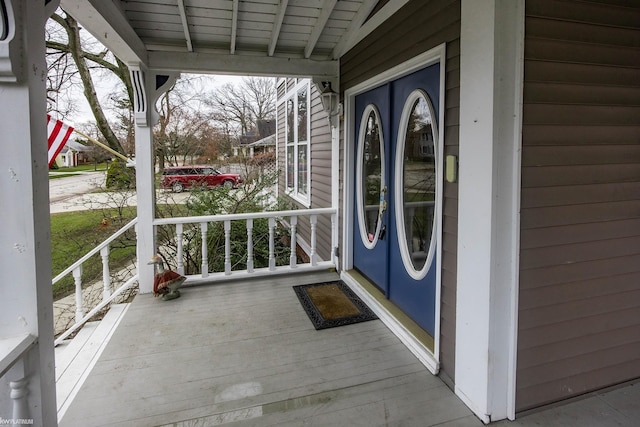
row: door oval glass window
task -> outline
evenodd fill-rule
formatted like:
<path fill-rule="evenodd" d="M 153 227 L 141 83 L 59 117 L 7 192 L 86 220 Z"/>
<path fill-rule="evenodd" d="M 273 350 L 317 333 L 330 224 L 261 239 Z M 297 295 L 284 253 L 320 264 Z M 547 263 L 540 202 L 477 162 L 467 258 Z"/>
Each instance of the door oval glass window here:
<path fill-rule="evenodd" d="M 364 245 L 369 248 L 373 248 L 378 240 L 381 224 L 381 216 L 384 209 L 384 192 L 385 187 L 384 176 L 384 145 L 380 118 L 378 110 L 373 104 L 369 104 L 364 110 L 359 130 L 357 160 L 357 196 L 360 234 Z"/>
<path fill-rule="evenodd" d="M 419 280 L 425 277 L 433 260 L 435 252 L 435 233 L 437 173 L 438 139 L 436 116 L 428 95 L 423 90 L 415 90 L 409 96 L 404 106 L 399 126 L 396 162 L 396 210 L 398 241 L 403 262 L 407 272 L 415 279 Z"/>

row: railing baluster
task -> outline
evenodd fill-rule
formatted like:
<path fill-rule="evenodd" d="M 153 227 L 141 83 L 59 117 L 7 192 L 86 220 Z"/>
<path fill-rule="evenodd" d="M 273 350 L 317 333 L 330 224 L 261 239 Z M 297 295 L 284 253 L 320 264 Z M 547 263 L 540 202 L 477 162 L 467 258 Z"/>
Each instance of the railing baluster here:
<path fill-rule="evenodd" d="M 231 261 L 230 248 L 231 226 L 231 220 L 225 220 L 224 223 L 225 247 L 225 261 L 224 265 L 225 267 L 225 275 L 231 275 Z"/>
<path fill-rule="evenodd" d="M 109 266 L 109 261 L 110 247 L 111 246 L 107 245 L 100 250 L 100 254 L 102 259 L 103 271 L 103 301 L 107 299 L 111 294 L 111 280 Z"/>
<path fill-rule="evenodd" d="M 290 249 L 290 267 L 294 269 L 297 265 L 297 255 L 296 251 L 297 247 L 296 240 L 297 216 L 290 216 L 290 240 L 291 244 Z"/>
<path fill-rule="evenodd" d="M 337 217 L 335 209 L 329 208 L 303 210 L 293 210 L 274 212 L 215 215 L 200 217 L 154 219 L 154 226 L 175 225 L 175 234 L 173 242 L 176 246 L 177 263 L 176 270 L 182 275 L 187 268 L 185 259 L 187 247 L 185 224 L 200 224 L 202 236 L 202 273 L 199 278 L 217 280 L 237 273 L 235 263 L 238 262 L 246 265 L 243 271 L 247 274 L 263 274 L 288 269 L 312 268 L 316 269 L 327 264 L 335 265 L 337 261 Z M 215 250 L 208 247 L 207 231 L 209 222 L 223 229 L 224 243 L 224 256 L 221 248 L 215 248 L 217 256 L 224 257 L 222 267 L 213 267 L 208 252 Z M 269 251 L 267 264 L 258 266 L 258 258 L 256 238 L 256 221 L 259 217 L 268 220 L 268 240 L 265 244 Z M 326 233 L 321 227 L 321 220 L 324 216 L 331 224 L 331 249 L 328 261 L 321 258 L 319 248 L 320 233 Z M 300 220 L 306 224 L 305 232 L 306 240 L 305 248 L 308 248 L 308 256 L 301 264 L 298 260 L 298 226 Z M 283 266 L 278 264 L 280 242 L 275 240 L 280 236 L 279 227 L 281 223 L 286 224 L 287 230 L 282 238 L 284 243 L 289 247 L 289 262 Z M 232 233 L 233 221 L 245 221 L 246 241 L 232 241 Z M 242 260 L 235 258 L 234 245 L 246 246 L 247 254 Z M 290 242 L 284 242 L 288 237 Z"/>
<path fill-rule="evenodd" d="M 252 232 L 253 234 L 253 219 L 248 218 L 246 223 L 247 233 L 247 270 L 249 273 L 253 273 L 254 269 L 253 241 Z"/>
<path fill-rule="evenodd" d="M 202 243 L 201 246 L 202 259 L 201 270 L 201 277 L 205 278 L 208 277 L 209 270 L 208 263 L 207 238 L 208 224 L 207 222 L 200 223 Z"/>
<path fill-rule="evenodd" d="M 317 242 L 316 241 L 317 219 L 317 215 L 310 215 L 311 235 L 311 239 L 310 258 L 310 262 L 312 266 L 317 266 L 316 257 L 316 246 Z"/>
<path fill-rule="evenodd" d="M 16 426 L 18 422 L 17 420 L 26 420 L 30 419 L 29 414 L 29 409 L 27 400 L 28 390 L 28 382 L 27 378 L 23 378 L 16 381 L 11 381 L 9 384 L 11 390 L 10 393 L 10 397 L 13 401 L 12 416 Z"/>
<path fill-rule="evenodd" d="M 84 313 L 82 291 L 82 265 L 80 265 L 73 270 L 73 274 L 75 285 L 75 294 L 76 306 L 75 319 L 77 323 L 84 317 Z"/>
<path fill-rule="evenodd" d="M 274 218 L 269 218 L 268 224 L 269 230 L 269 270 L 271 271 L 275 270 L 276 264 L 275 254 L 274 235 L 274 231 L 276 219 Z"/>
<path fill-rule="evenodd" d="M 176 236 L 177 254 L 176 252 L 177 260 L 177 269 L 179 274 L 184 275 L 183 247 L 183 224 L 179 222 L 176 226 Z"/>

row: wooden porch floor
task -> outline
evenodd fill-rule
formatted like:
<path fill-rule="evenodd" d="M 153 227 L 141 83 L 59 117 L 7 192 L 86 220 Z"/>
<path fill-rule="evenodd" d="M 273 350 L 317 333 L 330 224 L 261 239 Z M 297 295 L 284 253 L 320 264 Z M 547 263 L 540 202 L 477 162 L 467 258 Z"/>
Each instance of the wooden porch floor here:
<path fill-rule="evenodd" d="M 223 424 L 261 426 L 349 426 L 410 425 L 479 426 L 483 425 L 458 398 L 438 378 L 433 376 L 379 320 L 319 331 L 313 328 L 292 290 L 293 285 L 336 279 L 336 273 L 316 273 L 232 282 L 228 284 L 186 288 L 179 299 L 165 302 L 148 295 L 139 295 L 134 300 L 98 361 L 60 422 L 60 426 L 214 426 Z"/>
<path fill-rule="evenodd" d="M 138 295 L 130 305 L 94 367 L 61 419 L 60 426 L 153 426 L 200 427 L 224 425 L 243 426 L 410 426 L 479 427 L 483 425 L 440 379 L 433 376 L 379 320 L 319 331 L 314 329 L 296 298 L 291 286 L 337 279 L 337 274 L 329 272 L 264 278 L 187 288 L 180 299 L 164 302 L 149 295 Z M 640 426 L 640 384 L 632 384 L 520 417 L 515 422 L 503 421 L 491 425 L 510 427 L 515 426 Z"/>

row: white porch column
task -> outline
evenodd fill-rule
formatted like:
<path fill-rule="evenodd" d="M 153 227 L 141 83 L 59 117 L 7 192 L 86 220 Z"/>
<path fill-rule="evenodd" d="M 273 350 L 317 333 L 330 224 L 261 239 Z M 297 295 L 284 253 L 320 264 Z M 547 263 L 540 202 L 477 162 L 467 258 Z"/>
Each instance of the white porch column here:
<path fill-rule="evenodd" d="M 524 23 L 524 0 L 462 0 L 461 24 L 460 129 L 458 250 L 456 319 L 455 392 L 485 422 L 515 417 L 515 367 L 516 353 L 519 235 L 520 165 Z"/>
<path fill-rule="evenodd" d="M 178 75 L 171 75 L 161 76 L 142 68 L 140 64 L 129 64 L 135 96 L 134 102 L 135 130 L 135 154 L 137 209 L 138 222 L 136 228 L 139 284 L 141 293 L 149 293 L 153 291 L 153 284 L 154 266 L 146 264 L 156 252 L 156 245 L 153 224 L 155 217 L 155 185 L 154 178 L 155 172 L 153 134 L 152 126 L 157 122 L 157 113 L 155 109 L 155 102 L 160 94 L 173 84 Z"/>
<path fill-rule="evenodd" d="M 30 334 L 38 339 L 17 363 L 0 379 L 0 414 L 7 418 L 15 401 L 19 413 L 33 419 L 33 426 L 57 426 L 53 339 L 53 320 L 51 274 L 51 255 L 47 152 L 45 89 L 46 74 L 44 25 L 48 16 L 57 7 L 55 0 L 45 7 L 45 1 L 0 0 L 0 8 L 3 13 L 0 25 L 0 140 L 3 151 L 0 157 L 0 199 L 3 205 L 0 211 L 0 269 L 5 277 L 0 283 L 0 341 L 12 337 Z"/>

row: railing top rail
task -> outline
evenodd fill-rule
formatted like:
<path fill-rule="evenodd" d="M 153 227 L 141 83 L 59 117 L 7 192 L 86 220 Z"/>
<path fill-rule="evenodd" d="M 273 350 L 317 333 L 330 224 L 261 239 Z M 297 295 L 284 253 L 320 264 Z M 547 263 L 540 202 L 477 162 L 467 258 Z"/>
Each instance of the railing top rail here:
<path fill-rule="evenodd" d="M 137 221 L 137 217 L 136 217 L 111 236 L 105 240 L 100 244 L 90 251 L 85 255 L 59 274 L 52 280 L 52 284 L 54 284 L 61 279 L 71 272 L 76 268 L 85 262 L 89 258 L 97 253 L 121 235 L 123 234 L 134 225 L 135 225 Z"/>
<path fill-rule="evenodd" d="M 167 218 L 155 219 L 153 222 L 154 225 L 165 225 L 198 223 L 209 222 L 218 222 L 230 220 L 240 220 L 266 218 L 270 218 L 313 215 L 328 214 L 333 214 L 338 211 L 334 208 L 317 208 L 313 209 L 307 209 L 280 211 L 270 211 L 250 213 L 230 214 L 219 215 Z"/>
<path fill-rule="evenodd" d="M 33 346 L 37 341 L 37 337 L 30 334 L 25 334 L 21 335 L 3 338 L 0 338 L 0 377 L 2 377 L 17 360 L 21 358 L 23 354 Z"/>

